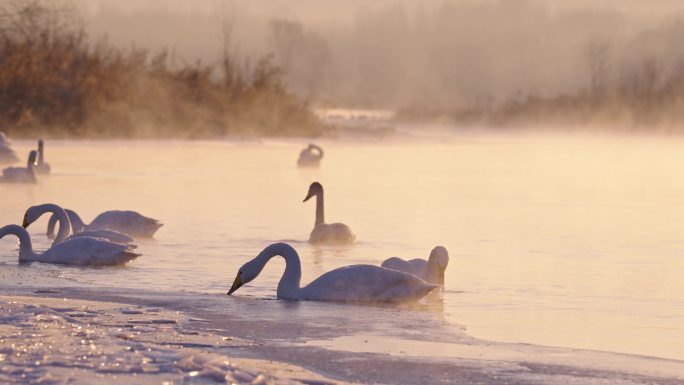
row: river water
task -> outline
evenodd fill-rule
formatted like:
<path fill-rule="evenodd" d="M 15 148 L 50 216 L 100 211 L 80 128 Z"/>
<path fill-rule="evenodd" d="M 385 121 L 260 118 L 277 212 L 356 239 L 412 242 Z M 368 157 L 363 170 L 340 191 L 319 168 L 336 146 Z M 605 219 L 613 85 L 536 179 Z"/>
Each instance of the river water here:
<path fill-rule="evenodd" d="M 485 133 L 382 140 L 322 140 L 326 155 L 320 169 L 297 169 L 296 156 L 308 142 L 289 140 L 237 141 L 48 141 L 45 151 L 54 173 L 34 186 L 0 185 L 0 224 L 20 223 L 27 206 L 54 202 L 78 212 L 87 222 L 106 209 L 133 209 L 165 223 L 154 240 L 138 242 L 143 256 L 122 268 L 72 268 L 39 264 L 17 267 L 16 238 L 0 239 L 0 269 L 28 269 L 67 284 L 213 295 L 222 302 L 235 300 L 224 296 L 240 266 L 273 241 L 289 241 L 302 258 L 303 284 L 333 268 L 356 263 L 379 263 L 387 257 L 426 258 L 435 244 L 447 247 L 451 258 L 443 291 L 422 301 L 418 310 L 436 321 L 480 339 L 639 354 L 684 360 L 684 151 L 684 138 L 586 135 L 564 136 L 534 134 L 506 135 Z M 302 201 L 311 182 L 322 182 L 326 195 L 326 220 L 349 224 L 359 239 L 352 247 L 313 247 L 306 242 L 314 221 L 315 203 Z M 270 301 L 285 263 L 275 258 L 258 278 L 235 293 L 236 300 Z M 46 217 L 29 228 L 37 250 L 50 245 L 44 235 Z M 308 319 L 312 323 L 348 308 L 337 305 Z M 381 323 L 388 330 L 406 326 L 391 320 L 364 320 Z M 34 143 L 14 141 L 15 151 L 25 154 Z M 363 307 L 354 306 L 354 312 L 363 312 Z"/>

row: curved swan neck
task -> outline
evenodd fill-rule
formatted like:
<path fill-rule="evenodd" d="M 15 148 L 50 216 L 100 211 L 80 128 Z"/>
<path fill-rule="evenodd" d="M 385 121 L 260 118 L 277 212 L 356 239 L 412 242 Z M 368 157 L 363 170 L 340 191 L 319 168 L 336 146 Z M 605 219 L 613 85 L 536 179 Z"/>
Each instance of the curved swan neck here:
<path fill-rule="evenodd" d="M 321 188 L 320 190 L 316 192 L 316 213 L 315 226 L 325 223 L 324 214 L 324 196 L 323 191 Z"/>
<path fill-rule="evenodd" d="M 286 265 L 285 270 L 278 284 L 277 292 L 279 298 L 297 298 L 297 294 L 300 290 L 301 272 L 301 265 L 299 256 L 295 249 L 284 243 L 277 243 L 269 246 L 260 253 L 255 259 L 259 264 L 262 269 L 270 259 L 278 255 L 282 256 L 285 260 Z"/>
<path fill-rule="evenodd" d="M 57 215 L 53 213 L 50 217 L 48 222 L 46 234 L 49 239 L 54 239 L 55 237 L 55 227 L 57 223 Z"/>
<path fill-rule="evenodd" d="M 2 238 L 6 235 L 12 234 L 18 236 L 20 244 L 19 247 L 19 260 L 30 260 L 34 259 L 36 255 L 32 248 L 32 243 L 28 231 L 22 227 L 17 225 L 8 225 L 0 229 L 0 238 Z"/>
<path fill-rule="evenodd" d="M 72 229 L 74 233 L 84 231 L 86 226 L 84 222 L 78 214 L 72 210 L 68 209 L 64 209 L 68 217 L 71 224 Z"/>
<path fill-rule="evenodd" d="M 318 154 L 316 154 L 319 160 L 323 158 L 324 153 L 321 147 L 318 146 L 314 144 L 310 144 L 309 147 L 309 148 L 318 152 Z"/>
<path fill-rule="evenodd" d="M 44 142 L 41 140 L 39 140 L 38 143 L 38 165 L 43 165 L 44 163 Z"/>
<path fill-rule="evenodd" d="M 53 243 L 59 243 L 65 240 L 69 235 L 71 231 L 71 227 L 69 218 L 64 210 L 60 207 L 54 204 L 45 204 L 36 206 L 37 211 L 38 209 L 39 216 L 45 213 L 50 212 L 56 217 L 59 224 L 59 228 L 57 234 Z"/>

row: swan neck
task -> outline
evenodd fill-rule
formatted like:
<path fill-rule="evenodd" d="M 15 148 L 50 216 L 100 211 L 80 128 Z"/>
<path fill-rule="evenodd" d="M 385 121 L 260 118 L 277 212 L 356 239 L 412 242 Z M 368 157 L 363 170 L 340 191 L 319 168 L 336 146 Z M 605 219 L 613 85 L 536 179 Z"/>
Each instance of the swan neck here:
<path fill-rule="evenodd" d="M 267 247 L 257 258 L 262 268 L 267 264 L 270 259 L 278 255 L 284 258 L 286 265 L 285 270 L 278 284 L 277 293 L 279 298 L 287 298 L 296 299 L 300 290 L 301 272 L 301 265 L 299 256 L 295 250 L 289 245 L 283 243 L 279 243 Z"/>
<path fill-rule="evenodd" d="M 42 144 L 40 146 L 39 144 L 38 155 L 38 165 L 43 165 L 44 163 L 44 148 Z"/>
<path fill-rule="evenodd" d="M 315 226 L 325 223 L 324 214 L 324 196 L 323 191 L 320 191 L 316 193 L 316 213 Z"/>
<path fill-rule="evenodd" d="M 55 229 L 57 222 L 57 215 L 53 213 L 50 217 L 48 222 L 46 234 L 48 238 L 53 239 L 55 236 Z"/>
<path fill-rule="evenodd" d="M 34 260 L 36 256 L 32 248 L 32 243 L 28 231 L 22 227 L 15 225 L 9 225 L 0 230 L 0 238 L 6 235 L 11 234 L 16 235 L 19 239 L 19 261 L 25 261 Z"/>
<path fill-rule="evenodd" d="M 73 232 L 75 233 L 79 232 L 84 231 L 86 226 L 82 219 L 80 217 L 76 212 L 67 209 L 65 211 L 67 214 L 72 227 Z"/>
<path fill-rule="evenodd" d="M 38 208 L 40 215 L 49 212 L 53 213 L 57 220 L 59 227 L 57 234 L 53 242 L 54 244 L 59 243 L 65 240 L 69 235 L 71 231 L 71 227 L 69 218 L 64 210 L 60 207 L 56 205 L 52 204 L 46 204 L 38 206 Z"/>

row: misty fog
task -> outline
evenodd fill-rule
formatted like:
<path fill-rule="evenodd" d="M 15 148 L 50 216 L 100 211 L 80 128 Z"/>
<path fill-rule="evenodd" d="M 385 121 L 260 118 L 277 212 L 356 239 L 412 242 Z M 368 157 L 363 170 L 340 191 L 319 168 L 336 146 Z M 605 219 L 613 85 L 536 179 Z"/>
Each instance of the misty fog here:
<path fill-rule="evenodd" d="M 684 49 L 678 41 L 684 26 L 680 21 L 684 5 L 676 1 L 567 1 L 553 2 L 529 0 L 505 1 L 439 1 L 417 2 L 384 0 L 368 5 L 362 1 L 214 1 L 197 4 L 182 1 L 110 2 L 101 0 L 80 3 L 86 27 L 94 39 L 105 37 L 115 45 L 172 49 L 176 59 L 185 63 L 217 61 L 227 39 L 231 51 L 249 58 L 273 52 L 277 64 L 283 69 L 286 83 L 302 97 L 321 105 L 339 105 L 367 107 L 448 106 L 497 101 L 528 95 L 553 95 L 585 90 L 599 83 L 608 84 L 642 71 L 645 64 L 655 63 L 664 74 L 678 66 L 684 56 Z"/>

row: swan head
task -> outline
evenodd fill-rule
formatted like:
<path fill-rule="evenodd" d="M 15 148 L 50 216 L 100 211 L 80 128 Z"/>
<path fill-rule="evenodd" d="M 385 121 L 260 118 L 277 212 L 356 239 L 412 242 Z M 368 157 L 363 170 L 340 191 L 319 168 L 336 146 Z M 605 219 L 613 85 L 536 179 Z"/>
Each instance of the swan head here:
<path fill-rule="evenodd" d="M 253 260 L 246 263 L 240 268 L 238 273 L 227 295 L 230 295 L 242 286 L 247 283 L 255 279 L 259 274 L 263 268 L 263 264 L 256 263 L 255 260 Z"/>
<path fill-rule="evenodd" d="M 303 201 L 304 202 L 308 201 L 308 200 L 314 196 L 321 194 L 323 192 L 323 188 L 321 184 L 318 182 L 313 182 L 310 186 L 307 195 Z"/>
<path fill-rule="evenodd" d="M 27 209 L 24 216 L 22 223 L 22 227 L 26 228 L 31 224 L 37 220 L 44 212 L 39 209 L 38 206 L 32 206 Z"/>
<path fill-rule="evenodd" d="M 442 246 L 437 246 L 433 248 L 430 254 L 428 261 L 429 264 L 433 264 L 437 266 L 440 271 L 444 271 L 447 266 L 449 261 L 449 257 L 448 252 L 446 248 Z"/>
<path fill-rule="evenodd" d="M 29 153 L 28 164 L 30 166 L 35 165 L 37 156 L 37 152 L 34 150 L 33 150 Z"/>

